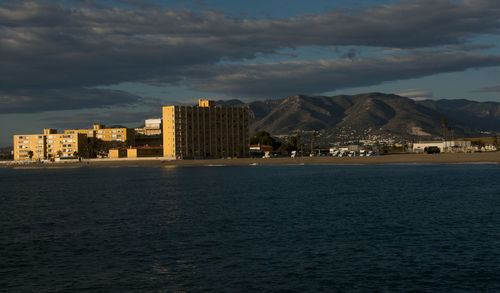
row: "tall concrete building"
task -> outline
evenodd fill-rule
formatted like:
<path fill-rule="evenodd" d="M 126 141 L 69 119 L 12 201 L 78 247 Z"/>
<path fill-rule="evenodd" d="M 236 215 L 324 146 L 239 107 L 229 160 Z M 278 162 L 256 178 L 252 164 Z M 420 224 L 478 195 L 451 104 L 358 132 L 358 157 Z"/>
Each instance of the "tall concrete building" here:
<path fill-rule="evenodd" d="M 248 156 L 249 150 L 249 106 L 215 106 L 215 101 L 200 99 L 198 106 L 171 106 L 163 107 L 163 152 L 165 157 L 173 157 L 178 159 L 189 158 L 214 158 L 227 157 Z"/>

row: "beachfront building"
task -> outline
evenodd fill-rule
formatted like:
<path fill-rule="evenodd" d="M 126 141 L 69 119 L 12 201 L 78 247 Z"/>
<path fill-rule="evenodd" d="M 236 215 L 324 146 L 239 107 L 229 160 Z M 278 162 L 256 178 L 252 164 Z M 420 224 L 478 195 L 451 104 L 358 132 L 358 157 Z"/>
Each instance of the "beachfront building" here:
<path fill-rule="evenodd" d="M 122 143 L 128 145 L 134 145 L 135 137 L 135 133 L 133 129 L 122 127 L 107 127 L 102 124 L 94 124 L 92 129 L 73 129 L 65 130 L 65 134 L 73 134 L 77 133 L 86 134 L 90 138 L 99 139 L 103 141 L 110 142 L 117 144 L 117 145 Z"/>
<path fill-rule="evenodd" d="M 68 134 L 58 134 L 56 129 L 44 129 L 44 134 L 18 135 L 14 135 L 14 160 L 31 160 L 35 161 L 40 160 L 60 158 L 66 158 L 73 157 L 80 152 L 85 151 L 87 146 L 87 135 L 78 133 Z"/>
<path fill-rule="evenodd" d="M 215 102 L 210 100 L 200 99 L 197 106 L 171 106 L 163 107 L 163 155 L 166 157 L 171 157 L 179 159 L 188 158 L 214 158 L 227 157 L 248 156 L 249 150 L 249 106 L 215 106 Z"/>

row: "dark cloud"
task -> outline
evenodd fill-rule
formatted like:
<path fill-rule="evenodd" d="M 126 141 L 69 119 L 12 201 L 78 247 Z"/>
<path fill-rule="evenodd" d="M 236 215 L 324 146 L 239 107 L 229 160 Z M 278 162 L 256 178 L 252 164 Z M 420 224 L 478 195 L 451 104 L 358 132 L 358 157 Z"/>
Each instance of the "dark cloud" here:
<path fill-rule="evenodd" d="M 468 0 L 460 1 L 438 0 L 405 0 L 395 4 L 348 10 L 340 9 L 286 19 L 270 19 L 234 18 L 217 11 L 192 12 L 184 9 L 163 8 L 143 1 L 121 0 L 122 5 L 112 6 L 109 2 L 83 0 L 58 2 L 44 1 L 33 2 L 12 1 L 0 7 L 0 85 L 2 92 L 1 112 L 29 111 L 21 109 L 26 105 L 30 111 L 43 111 L 53 106 L 57 109 L 81 108 L 94 102 L 98 105 L 110 105 L 119 100 L 134 101 L 135 97 L 118 98 L 115 94 L 104 92 L 101 98 L 85 89 L 94 86 L 115 84 L 127 81 L 170 84 L 182 84 L 195 79 L 198 88 L 209 88 L 217 93 L 234 92 L 225 88 L 220 91 L 207 83 L 215 78 L 208 76 L 206 82 L 198 80 L 201 74 L 192 69 L 201 68 L 219 73 L 221 60 L 236 61 L 273 53 L 282 48 L 295 48 L 299 46 L 377 46 L 395 48 L 416 48 L 460 44 L 477 35 L 487 33 L 498 34 L 500 29 L 500 2 L 495 0 Z M 283 66 L 299 72 L 321 72 L 317 82 L 308 81 L 304 83 L 298 78 L 283 78 L 297 82 L 291 86 L 309 92 L 329 88 L 345 87 L 359 83 L 343 78 L 351 72 L 361 72 L 358 63 L 345 64 L 341 61 L 289 63 Z M 448 69 L 417 70 L 412 74 L 405 67 L 399 75 L 396 67 L 393 73 L 382 75 L 384 80 L 405 78 L 403 76 L 421 76 L 424 72 L 435 73 Z M 459 69 L 483 65 L 482 59 L 473 59 L 480 64 L 472 64 L 469 59 L 456 61 Z M 277 65 L 265 64 L 255 67 L 275 69 Z M 325 77 L 333 81 L 334 86 L 324 86 Z M 368 66 L 388 61 L 366 61 Z M 377 84 L 379 79 L 367 76 L 367 80 Z M 340 67 L 347 73 L 328 71 Z M 217 82 L 229 88 L 241 86 Z M 270 80 L 281 80 L 270 75 Z M 246 95 L 257 92 L 251 89 Z M 242 66 L 246 72 L 250 67 Z M 234 90 L 241 96 L 240 90 Z M 284 89 L 284 84 L 277 87 Z M 321 87 L 313 88 L 317 84 Z"/>
<path fill-rule="evenodd" d="M 312 61 L 301 61 L 261 64 L 243 65 L 228 65 L 212 66 L 205 69 L 199 68 L 191 74 L 192 78 L 187 80 L 187 84 L 195 84 L 197 90 L 221 93 L 236 97 L 279 97 L 299 93 L 319 93 L 351 87 L 371 86 L 388 81 L 415 78 L 441 73 L 460 71 L 470 68 L 500 65 L 500 56 L 493 56 L 468 53 L 414 52 L 402 56 L 402 54 L 384 58 L 359 58 L 352 60 L 341 59 Z M 200 75 L 195 78 L 196 74 Z"/>
<path fill-rule="evenodd" d="M 480 89 L 474 92 L 500 92 L 500 85 L 496 86 L 486 87 Z"/>
<path fill-rule="evenodd" d="M 78 7 L 17 1 L 0 9 L 0 61 L 3 69 L 0 73 L 0 82 L 7 87 L 37 87 L 86 86 L 112 84 L 124 81 L 136 81 L 147 80 L 158 75 L 171 76 L 170 82 L 178 81 L 177 69 L 196 64 L 213 64 L 224 58 L 236 60 L 253 57 L 258 53 L 271 53 L 280 48 L 302 46 L 350 45 L 396 47 L 408 48 L 460 43 L 468 37 L 481 33 L 496 33 L 500 27 L 500 3 L 496 1 L 465 1 L 457 3 L 449 1 L 420 1 L 405 1 L 392 5 L 378 6 L 370 9 L 336 10 L 289 19 L 248 19 L 230 18 L 219 12 L 213 11 L 197 14 L 187 10 L 161 9 L 127 9 L 105 6 L 96 8 Z"/>
<path fill-rule="evenodd" d="M 23 89 L 6 91 L 0 89 L 0 114 L 23 113 L 33 113 L 46 111 L 97 108 L 116 105 L 124 106 L 129 105 L 135 105 L 141 103 L 151 103 L 152 101 L 125 92 L 113 90 L 74 88 L 65 88 L 63 89 L 51 89 L 29 90 Z"/>
<path fill-rule="evenodd" d="M 463 51 L 464 51 L 483 50 L 495 48 L 497 46 L 494 44 L 465 44 L 461 45 L 458 45 L 453 47 L 454 50 Z"/>
<path fill-rule="evenodd" d="M 342 54 L 342 58 L 353 59 L 358 55 L 359 55 L 359 53 L 356 49 L 352 48 L 350 48 L 350 49 Z"/>

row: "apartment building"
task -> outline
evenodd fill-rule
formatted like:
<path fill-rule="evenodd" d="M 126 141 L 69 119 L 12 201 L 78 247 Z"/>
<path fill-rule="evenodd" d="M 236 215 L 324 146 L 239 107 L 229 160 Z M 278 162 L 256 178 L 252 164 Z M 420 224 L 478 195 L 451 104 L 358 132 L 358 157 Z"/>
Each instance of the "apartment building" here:
<path fill-rule="evenodd" d="M 99 139 L 103 141 L 121 143 L 125 143 L 129 145 L 134 145 L 135 137 L 135 133 L 133 129 L 125 128 L 116 128 L 114 127 L 106 128 L 106 126 L 102 124 L 94 124 L 92 129 L 75 129 L 65 130 L 65 134 L 72 134 L 77 133 L 86 134 L 90 138 Z"/>
<path fill-rule="evenodd" d="M 215 106 L 215 102 L 210 100 L 200 99 L 197 106 L 171 106 L 163 107 L 163 153 L 165 157 L 174 157 L 179 159 L 188 158 L 210 158 L 225 157 L 248 156 L 249 150 L 249 106 Z"/>
<path fill-rule="evenodd" d="M 18 135 L 14 135 L 14 160 L 30 160 L 30 154 L 33 161 L 56 158 L 73 157 L 75 152 L 82 152 L 86 150 L 87 144 L 87 135 L 78 133 L 68 134 L 58 134 L 56 129 L 44 129 L 44 134 Z"/>

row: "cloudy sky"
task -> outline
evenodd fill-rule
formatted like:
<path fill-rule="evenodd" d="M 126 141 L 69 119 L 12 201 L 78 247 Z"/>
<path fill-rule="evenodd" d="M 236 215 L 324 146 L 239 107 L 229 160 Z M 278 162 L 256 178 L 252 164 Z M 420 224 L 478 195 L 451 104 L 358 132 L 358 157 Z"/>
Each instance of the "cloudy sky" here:
<path fill-rule="evenodd" d="M 191 103 L 201 97 L 250 100 L 280 98 L 295 94 L 354 94 L 374 91 L 399 94 L 416 98 L 463 98 L 480 101 L 500 101 L 500 0 L 404 0 L 400 1 L 368 0 L 331 1 L 325 0 L 265 0 L 241 1 L 227 0 L 159 1 L 121 0 L 99 1 L 86 0 L 62 1 L 0 1 L 0 146 L 12 145 L 12 134 L 39 133 L 43 127 L 69 128 L 88 127 L 94 122 L 132 126 L 140 125 L 145 118 L 160 116 L 161 106 L 173 103 Z"/>

